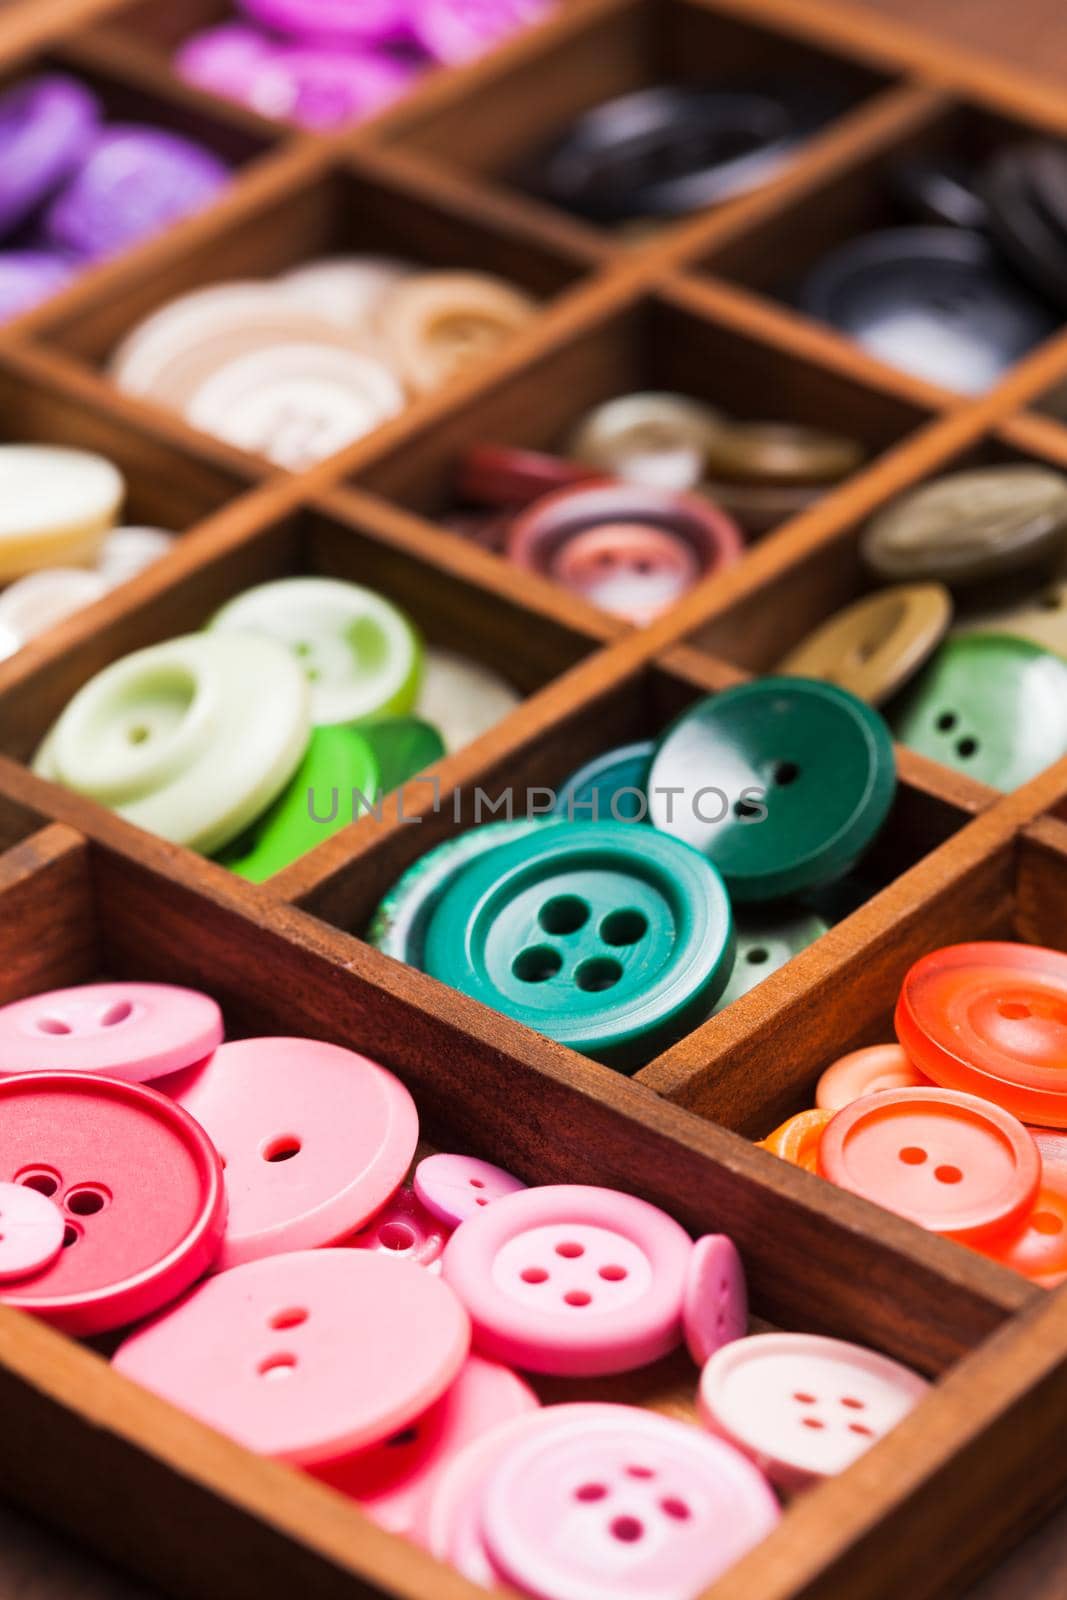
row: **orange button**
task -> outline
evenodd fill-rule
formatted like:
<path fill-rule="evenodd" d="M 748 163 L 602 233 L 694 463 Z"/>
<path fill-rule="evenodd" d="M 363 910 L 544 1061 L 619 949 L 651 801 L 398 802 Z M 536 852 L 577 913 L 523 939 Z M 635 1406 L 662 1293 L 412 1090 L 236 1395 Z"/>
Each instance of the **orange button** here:
<path fill-rule="evenodd" d="M 929 1082 L 911 1063 L 899 1045 L 884 1044 L 859 1049 L 841 1057 L 823 1072 L 816 1087 L 816 1105 L 822 1109 L 836 1111 L 868 1094 L 896 1088 L 918 1087 Z"/>
<path fill-rule="evenodd" d="M 827 1110 L 811 1109 L 797 1114 L 790 1118 L 760 1143 L 761 1147 L 782 1158 L 811 1172 L 818 1171 L 818 1155 L 820 1140 L 824 1129 L 831 1120 L 833 1113 Z"/>
<path fill-rule="evenodd" d="M 983 1252 L 1049 1290 L 1067 1280 L 1067 1169 L 1061 1166 L 1045 1169 L 1033 1208 L 1021 1231 L 1005 1240 L 995 1240 L 986 1245 Z"/>
<path fill-rule="evenodd" d="M 833 1116 L 819 1143 L 819 1171 L 832 1181 L 938 1233 L 972 1242 L 1017 1227 L 1032 1207 L 1042 1173 L 1037 1148 L 1025 1127 L 1004 1110 L 970 1095 L 937 1088 L 889 1090 L 857 1100 Z"/>

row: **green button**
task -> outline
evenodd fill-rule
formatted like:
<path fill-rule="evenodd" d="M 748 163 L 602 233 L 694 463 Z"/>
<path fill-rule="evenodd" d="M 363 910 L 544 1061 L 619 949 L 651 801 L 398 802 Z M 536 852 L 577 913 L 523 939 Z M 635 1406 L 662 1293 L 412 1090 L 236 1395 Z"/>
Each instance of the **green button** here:
<path fill-rule="evenodd" d="M 362 734 L 343 726 L 314 728 L 306 755 L 289 784 L 272 806 L 215 859 L 249 881 L 262 882 L 292 863 L 372 806 L 380 785 L 378 763 Z"/>
<path fill-rule="evenodd" d="M 437 978 L 555 1040 L 622 1070 L 635 1070 L 703 1020 L 728 980 L 734 957 L 732 917 L 724 885 L 715 868 L 676 839 L 625 823 L 561 823 L 513 842 L 467 867 L 448 888 L 429 922 L 425 946 L 426 970 Z"/>
<path fill-rule="evenodd" d="M 381 793 L 388 794 L 425 772 L 445 755 L 445 746 L 436 728 L 416 718 L 404 717 L 361 724 L 359 730 L 374 755 L 380 776 Z"/>
<path fill-rule="evenodd" d="M 660 741 L 649 775 L 650 818 L 655 825 L 694 846 L 719 868 L 735 903 L 758 902 L 784 897 L 826 884 L 844 875 L 873 841 L 889 813 L 895 791 L 895 763 L 889 730 L 880 715 L 848 692 L 828 683 L 800 678 L 772 677 L 744 684 L 698 702 L 677 719 Z"/>
<path fill-rule="evenodd" d="M 813 943 L 828 930 L 829 924 L 816 914 L 800 909 L 792 910 L 783 907 L 774 909 L 746 908 L 736 918 L 737 952 L 734 967 L 728 984 L 714 1009 L 715 1013 L 720 1012 L 789 962 L 798 953 Z"/>
<path fill-rule="evenodd" d="M 649 767 L 654 748 L 653 740 L 634 743 L 609 751 L 589 761 L 574 772 L 559 789 L 555 809 L 556 815 L 571 821 L 604 821 L 637 822 L 646 820 L 648 815 L 646 788 Z"/>
<path fill-rule="evenodd" d="M 1026 640 L 1004 635 L 972 635 L 949 639 L 892 708 L 891 719 L 897 738 L 905 745 L 1002 792 L 1012 790 L 1067 753 L 1067 662 Z"/>

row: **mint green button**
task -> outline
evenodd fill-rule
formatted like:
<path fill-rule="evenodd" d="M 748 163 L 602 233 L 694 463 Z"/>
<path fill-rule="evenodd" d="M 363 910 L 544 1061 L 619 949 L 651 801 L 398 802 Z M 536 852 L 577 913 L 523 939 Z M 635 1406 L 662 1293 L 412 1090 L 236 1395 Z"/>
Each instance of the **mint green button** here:
<path fill-rule="evenodd" d="M 635 1070 L 704 1019 L 728 980 L 734 956 L 733 917 L 719 872 L 693 850 L 666 835 L 624 823 L 560 823 L 506 845 L 468 866 L 450 885 L 430 919 L 425 942 L 425 968 L 431 975 L 546 1035 L 621 1070 Z"/>
<path fill-rule="evenodd" d="M 1006 635 L 971 634 L 949 639 L 889 711 L 897 739 L 914 750 L 992 787 L 1009 792 L 1067 753 L 1067 662 L 1024 639 Z"/>
<path fill-rule="evenodd" d="M 802 909 L 745 907 L 736 916 L 737 953 L 729 982 L 714 1009 L 717 1014 L 789 962 L 798 953 L 813 943 L 828 930 L 829 924 L 816 914 Z"/>

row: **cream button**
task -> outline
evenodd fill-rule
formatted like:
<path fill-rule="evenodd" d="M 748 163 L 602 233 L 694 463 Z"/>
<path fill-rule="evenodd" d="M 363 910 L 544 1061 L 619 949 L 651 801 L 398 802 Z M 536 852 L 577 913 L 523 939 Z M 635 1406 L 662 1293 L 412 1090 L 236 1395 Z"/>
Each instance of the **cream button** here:
<path fill-rule="evenodd" d="M 388 346 L 398 372 L 414 391 L 426 392 L 436 388 L 473 363 L 492 354 L 523 327 L 536 312 L 536 302 L 516 288 L 492 276 L 455 271 L 415 275 L 394 285 L 384 298 L 378 319 L 378 330 Z"/>
<path fill-rule="evenodd" d="M 123 477 L 109 461 L 94 453 L 36 445 L 0 445 L 0 582 L 43 567 L 92 563 L 106 531 L 113 523 L 126 493 Z"/>

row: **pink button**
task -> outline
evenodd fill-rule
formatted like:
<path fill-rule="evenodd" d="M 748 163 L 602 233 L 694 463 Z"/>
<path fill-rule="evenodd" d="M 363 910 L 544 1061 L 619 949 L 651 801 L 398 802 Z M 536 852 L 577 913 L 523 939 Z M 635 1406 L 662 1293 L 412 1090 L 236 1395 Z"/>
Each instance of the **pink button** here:
<path fill-rule="evenodd" d="M 568 1417 L 553 1408 L 541 1412 L 537 1427 L 507 1450 L 489 1479 L 482 1515 L 485 1543 L 493 1564 L 522 1591 L 548 1600 L 603 1600 L 626 1595 L 645 1600 L 691 1600 L 772 1530 L 780 1517 L 777 1500 L 760 1472 L 735 1448 L 675 1419 L 626 1406 L 604 1406 L 596 1416 Z"/>
<path fill-rule="evenodd" d="M 652 621 L 690 589 L 701 577 L 701 567 L 693 548 L 666 528 L 630 523 L 606 523 L 575 534 L 554 557 L 549 572 L 563 584 L 599 608 L 639 625 Z"/>
<path fill-rule="evenodd" d="M 721 1348 L 706 1365 L 700 1382 L 700 1411 L 707 1426 L 745 1451 L 786 1491 L 791 1492 L 841 1472 L 899 1423 L 925 1394 L 929 1385 L 914 1372 L 880 1354 L 844 1341 L 810 1335 L 778 1333 L 751 1336 Z"/>
<path fill-rule="evenodd" d="M 362 1227 L 384 1204 L 404 1178 L 418 1140 L 418 1116 L 410 1094 L 394 1076 L 365 1057 L 335 1045 L 295 1038 L 260 1038 L 225 1044 L 206 1063 L 162 1085 L 206 1130 L 224 1160 L 230 1213 L 219 1267 L 229 1267 L 270 1254 L 332 1244 Z"/>
<path fill-rule="evenodd" d="M 523 1190 L 526 1186 L 503 1169 L 476 1158 L 442 1152 L 425 1158 L 416 1168 L 413 1181 L 416 1194 L 435 1216 L 452 1228 L 504 1195 Z"/>
<path fill-rule="evenodd" d="M 686 1345 L 694 1361 L 701 1367 L 720 1346 L 747 1335 L 748 1326 L 747 1286 L 740 1257 L 731 1240 L 724 1235 L 710 1235 L 699 1238 L 693 1248 L 685 1285 L 682 1313 Z"/>
<path fill-rule="evenodd" d="M 326 1249 L 265 1258 L 209 1278 L 179 1304 L 125 1341 L 113 1359 L 117 1369 L 255 1451 L 297 1464 L 320 1466 L 389 1437 L 432 1405 L 454 1380 L 468 1353 L 470 1324 L 458 1300 L 441 1280 L 413 1266 L 354 1250 Z"/>
<path fill-rule="evenodd" d="M 537 1410 L 540 1403 L 530 1388 L 508 1368 L 471 1355 L 456 1380 L 441 1399 L 398 1434 L 331 1467 L 320 1469 L 315 1476 L 358 1502 L 371 1517 L 393 1532 L 413 1537 L 420 1505 L 434 1492 L 437 1481 L 459 1451 L 500 1424 Z"/>
<path fill-rule="evenodd" d="M 213 999 L 189 989 L 160 984 L 118 983 L 88 985 L 36 995 L 0 1008 L 0 1070 L 10 1074 L 40 1071 L 81 1071 L 141 1082 L 194 1065 L 212 1052 L 224 1038 L 221 1012 Z"/>
<path fill-rule="evenodd" d="M 22 1184 L 54 1200 L 63 1214 L 63 1247 L 47 1269 L 3 1292 L 3 1299 L 73 1334 L 90 1336 L 149 1315 L 176 1297 L 209 1268 L 219 1250 L 225 1218 L 225 1192 L 219 1160 L 206 1135 L 184 1111 L 151 1088 L 77 1073 L 36 1074 L 0 1079 L 0 1180 Z"/>
<path fill-rule="evenodd" d="M 841 1057 L 823 1072 L 816 1087 L 816 1106 L 820 1109 L 837 1111 L 868 1094 L 890 1089 L 929 1086 L 929 1080 L 916 1070 L 898 1044 L 885 1044 L 863 1048 Z"/>
<path fill-rule="evenodd" d="M 443 1271 L 471 1313 L 476 1345 L 483 1353 L 528 1370 L 568 1376 L 590 1376 L 626 1371 L 658 1359 L 680 1344 L 683 1289 L 692 1245 L 687 1233 L 664 1212 L 632 1196 L 602 1188 L 560 1185 L 528 1189 L 504 1197 L 463 1223 L 446 1246 Z"/>
<path fill-rule="evenodd" d="M 379 1252 L 395 1259 L 406 1259 L 422 1266 L 431 1266 L 439 1262 L 450 1232 L 423 1205 L 411 1188 L 403 1186 L 373 1220 L 346 1242 L 350 1247 Z"/>
<path fill-rule="evenodd" d="M 40 1272 L 54 1261 L 62 1249 L 65 1226 L 64 1216 L 57 1206 L 43 1194 L 25 1184 L 2 1182 L 0 1186 L 0 1283 L 22 1279 Z"/>

